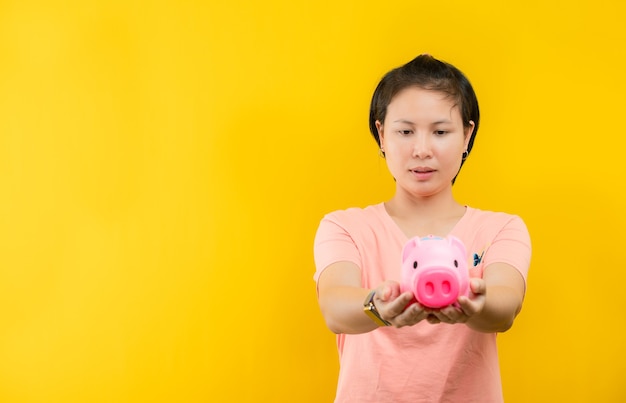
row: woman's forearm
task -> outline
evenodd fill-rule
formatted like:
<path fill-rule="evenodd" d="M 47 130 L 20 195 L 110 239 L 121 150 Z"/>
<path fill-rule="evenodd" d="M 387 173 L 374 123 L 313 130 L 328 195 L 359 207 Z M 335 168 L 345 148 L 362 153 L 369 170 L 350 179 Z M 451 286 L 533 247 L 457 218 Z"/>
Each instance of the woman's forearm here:
<path fill-rule="evenodd" d="M 487 296 L 485 305 L 483 309 L 480 313 L 472 316 L 465 324 L 474 330 L 487 333 L 496 332 L 506 332 L 513 324 L 515 318 L 521 309 L 522 298 L 515 289 L 505 286 L 494 286 L 496 285 L 487 288 Z"/>
<path fill-rule="evenodd" d="M 337 286 L 324 290 L 319 297 L 320 307 L 324 318 L 329 329 L 335 333 L 357 334 L 371 331 L 379 327 L 364 312 L 363 307 L 363 303 L 368 294 L 369 290 L 361 288 L 348 286 Z"/>

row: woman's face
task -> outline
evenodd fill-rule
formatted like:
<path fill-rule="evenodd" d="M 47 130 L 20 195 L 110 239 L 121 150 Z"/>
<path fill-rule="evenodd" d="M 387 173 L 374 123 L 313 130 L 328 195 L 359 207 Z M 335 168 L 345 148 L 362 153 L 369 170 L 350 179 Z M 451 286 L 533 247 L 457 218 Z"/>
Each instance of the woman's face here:
<path fill-rule="evenodd" d="M 458 172 L 474 126 L 472 121 L 469 128 L 464 128 L 459 107 L 455 105 L 455 100 L 441 92 L 426 90 L 416 87 L 408 87 L 396 94 L 388 106 L 384 122 L 376 121 L 381 143 L 389 169 L 396 181 L 397 187 L 415 196 L 422 197 L 431 196 L 451 186 L 452 180 Z"/>

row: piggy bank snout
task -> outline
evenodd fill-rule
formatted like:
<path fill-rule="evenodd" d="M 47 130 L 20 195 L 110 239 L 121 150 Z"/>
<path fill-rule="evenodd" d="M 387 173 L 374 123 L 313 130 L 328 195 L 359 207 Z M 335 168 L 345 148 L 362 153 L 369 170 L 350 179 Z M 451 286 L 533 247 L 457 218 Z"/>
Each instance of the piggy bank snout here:
<path fill-rule="evenodd" d="M 442 238 L 430 235 L 422 238 L 414 237 L 406 242 L 402 250 L 402 289 L 413 293 L 416 300 L 425 307 L 438 308 L 456 304 L 460 295 L 469 295 L 469 273 L 466 258 L 466 249 L 462 241 L 458 238 L 451 236 Z"/>
<path fill-rule="evenodd" d="M 457 300 L 461 286 L 458 276 L 449 267 L 438 267 L 424 268 L 419 275 L 415 277 L 415 281 L 414 288 L 416 292 L 416 298 L 422 305 L 433 308 L 440 308 L 452 304 Z"/>

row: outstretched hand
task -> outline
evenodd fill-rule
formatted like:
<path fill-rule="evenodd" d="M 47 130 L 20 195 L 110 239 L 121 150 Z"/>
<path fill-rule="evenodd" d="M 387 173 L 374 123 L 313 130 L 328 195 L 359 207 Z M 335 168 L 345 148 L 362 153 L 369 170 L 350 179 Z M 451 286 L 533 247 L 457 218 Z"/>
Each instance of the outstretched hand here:
<path fill-rule="evenodd" d="M 396 327 L 411 326 L 427 318 L 428 314 L 424 307 L 417 303 L 410 304 L 414 301 L 414 295 L 410 292 L 402 292 L 399 283 L 392 281 L 384 281 L 376 290 L 374 302 L 381 317 Z"/>

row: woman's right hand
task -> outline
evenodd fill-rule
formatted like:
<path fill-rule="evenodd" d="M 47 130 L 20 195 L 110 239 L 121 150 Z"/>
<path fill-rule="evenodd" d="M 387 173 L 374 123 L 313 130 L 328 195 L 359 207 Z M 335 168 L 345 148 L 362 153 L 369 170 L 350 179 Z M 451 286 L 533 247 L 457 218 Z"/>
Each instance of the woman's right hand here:
<path fill-rule="evenodd" d="M 414 295 L 410 292 L 402 292 L 399 283 L 394 281 L 385 281 L 375 289 L 374 304 L 381 317 L 395 327 L 411 326 L 427 318 L 429 313 L 425 308 L 414 300 Z"/>

